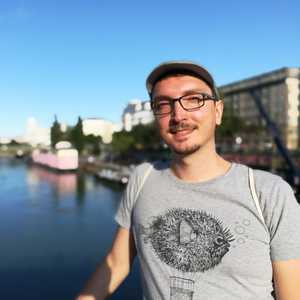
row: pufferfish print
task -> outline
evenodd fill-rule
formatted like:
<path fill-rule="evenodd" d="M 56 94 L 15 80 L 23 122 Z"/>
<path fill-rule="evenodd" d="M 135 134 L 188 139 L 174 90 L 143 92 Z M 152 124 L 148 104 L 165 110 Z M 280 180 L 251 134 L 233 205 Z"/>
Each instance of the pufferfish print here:
<path fill-rule="evenodd" d="M 174 208 L 167 211 L 165 214 L 154 217 L 149 227 L 140 226 L 141 232 L 144 237 L 144 243 L 150 242 L 155 252 L 159 259 L 168 265 L 182 272 L 203 272 L 212 268 L 219 264 L 224 256 L 229 251 L 230 243 L 234 240 L 233 236 L 228 229 L 224 228 L 222 222 L 205 212 L 191 209 Z"/>

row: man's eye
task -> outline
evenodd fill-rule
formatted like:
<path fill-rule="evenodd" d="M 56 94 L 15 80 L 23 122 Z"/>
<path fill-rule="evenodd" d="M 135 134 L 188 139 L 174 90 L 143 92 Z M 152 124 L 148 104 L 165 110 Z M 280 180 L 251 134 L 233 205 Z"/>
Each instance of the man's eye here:
<path fill-rule="evenodd" d="M 169 102 L 159 102 L 155 104 L 155 107 L 158 108 L 162 108 L 166 106 L 169 106 Z"/>
<path fill-rule="evenodd" d="M 201 98 L 197 96 L 192 96 L 190 97 L 184 99 L 184 100 L 193 102 L 197 102 L 197 103 L 203 100 L 201 99 L 203 98 Z"/>

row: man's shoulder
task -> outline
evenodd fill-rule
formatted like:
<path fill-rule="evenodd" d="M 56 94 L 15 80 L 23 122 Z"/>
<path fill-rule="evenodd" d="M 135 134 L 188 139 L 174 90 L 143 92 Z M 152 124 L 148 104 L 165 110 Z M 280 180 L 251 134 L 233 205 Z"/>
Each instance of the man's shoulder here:
<path fill-rule="evenodd" d="M 142 174 L 144 172 L 148 169 L 153 167 L 153 164 L 150 162 L 144 162 L 142 163 L 141 163 L 133 167 L 133 169 L 134 173 L 138 175 L 138 174 Z"/>
<path fill-rule="evenodd" d="M 169 163 L 168 162 L 159 160 L 159 161 L 144 162 L 137 165 L 133 167 L 132 177 L 133 176 L 139 178 L 144 177 L 146 173 L 149 173 L 153 171 L 161 171 L 166 169 L 169 167 Z"/>
<path fill-rule="evenodd" d="M 250 167 L 246 165 L 238 163 L 239 171 L 243 173 L 243 174 L 248 173 L 248 169 L 250 168 L 253 170 L 254 178 L 255 185 L 258 191 L 274 189 L 276 187 L 282 187 L 284 188 L 289 187 L 289 184 L 280 176 L 269 171 L 264 170 Z"/>
<path fill-rule="evenodd" d="M 266 183 L 271 183 L 283 181 L 282 177 L 269 171 L 258 169 L 253 169 L 255 178 L 256 179 L 260 181 L 262 181 Z"/>
<path fill-rule="evenodd" d="M 135 172 L 142 173 L 146 170 L 150 168 L 157 170 L 157 171 L 162 170 L 163 170 L 169 167 L 169 162 L 160 160 L 156 160 L 158 161 L 153 161 L 149 162 L 149 161 L 141 163 L 135 166 Z"/>
<path fill-rule="evenodd" d="M 263 192 L 269 194 L 284 194 L 292 192 L 292 188 L 288 182 L 280 176 L 276 174 L 271 173 L 271 172 L 258 169 L 254 169 L 254 172 L 255 184 L 259 192 Z"/>

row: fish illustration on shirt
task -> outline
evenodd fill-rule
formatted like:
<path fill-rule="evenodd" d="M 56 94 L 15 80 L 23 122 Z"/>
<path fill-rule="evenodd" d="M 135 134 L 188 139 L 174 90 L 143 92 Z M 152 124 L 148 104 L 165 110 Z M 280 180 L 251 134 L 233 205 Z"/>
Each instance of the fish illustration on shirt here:
<path fill-rule="evenodd" d="M 159 259 L 168 265 L 183 272 L 203 272 L 212 268 L 219 264 L 224 256 L 230 250 L 230 244 L 234 239 L 229 229 L 225 228 L 221 221 L 204 211 L 199 210 L 176 208 L 169 210 L 164 214 L 152 218 L 152 221 L 148 227 L 140 225 L 141 232 L 144 238 L 145 243 L 150 243 L 155 253 Z"/>

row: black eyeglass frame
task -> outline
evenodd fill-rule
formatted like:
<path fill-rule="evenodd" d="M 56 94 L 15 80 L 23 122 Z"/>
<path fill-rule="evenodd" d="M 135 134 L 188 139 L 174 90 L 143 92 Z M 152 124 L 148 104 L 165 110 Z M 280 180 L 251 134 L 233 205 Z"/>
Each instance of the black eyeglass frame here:
<path fill-rule="evenodd" d="M 159 113 L 155 112 L 154 107 L 154 106 L 157 101 L 154 100 L 156 99 L 151 99 L 150 102 L 151 108 L 155 116 L 161 116 L 170 114 L 174 111 L 175 103 L 178 102 L 179 102 L 181 107 L 186 111 L 190 112 L 195 111 L 199 109 L 205 105 L 205 101 L 211 100 L 216 102 L 220 100 L 220 99 L 212 95 L 211 95 L 204 93 L 194 93 L 196 94 L 188 95 L 184 95 L 180 97 L 176 98 L 172 98 L 168 99 L 168 101 L 170 105 L 170 111 L 165 113 Z M 182 102 L 181 102 L 183 98 L 188 97 L 197 96 L 200 95 L 204 98 L 202 99 L 201 100 L 201 105 L 198 106 L 194 108 L 190 108 L 188 109 L 183 106 Z M 164 100 L 164 102 L 167 102 L 167 100 Z"/>

